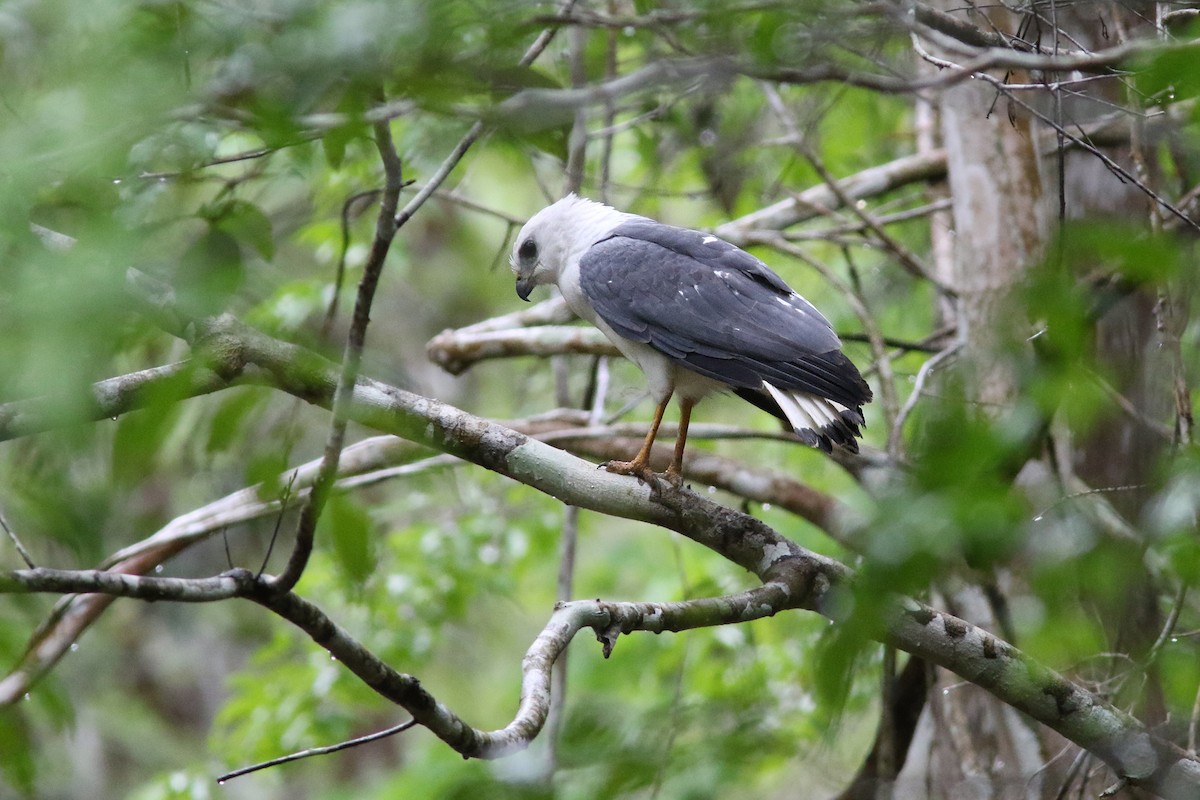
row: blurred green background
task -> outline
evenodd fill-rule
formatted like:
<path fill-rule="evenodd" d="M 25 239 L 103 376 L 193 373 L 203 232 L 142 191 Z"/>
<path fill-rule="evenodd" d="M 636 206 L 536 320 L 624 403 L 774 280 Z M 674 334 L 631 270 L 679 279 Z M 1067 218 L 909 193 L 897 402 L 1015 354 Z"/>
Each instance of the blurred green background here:
<path fill-rule="evenodd" d="M 247 602 L 177 605 L 119 600 L 24 699 L 0 709 L 0 798 L 585 798 L 836 797 L 869 750 L 877 721 L 881 648 L 863 639 L 881 593 L 895 589 L 940 600 L 957 584 L 1005 586 L 1010 634 L 1035 657 L 1185 734 L 1200 676 L 1196 608 L 1186 592 L 1200 569 L 1196 532 L 1200 461 L 1178 426 L 1173 390 L 1190 402 L 1198 332 L 1187 316 L 1196 232 L 1143 208 L 1062 227 L 1009 299 L 1031 327 L 987 356 L 1007 369 L 1016 393 L 1011 407 L 982 415 L 971 399 L 971 362 L 917 404 L 901 440 L 904 469 L 852 476 L 813 450 L 770 440 L 693 441 L 689 446 L 789 474 L 844 501 L 857 554 L 778 506 L 743 505 L 799 543 L 863 568 L 847 625 L 796 612 L 736 627 L 621 639 L 611 660 L 583 638 L 569 652 L 570 685 L 560 739 L 498 762 L 465 761 L 424 730 L 216 785 L 216 775 L 261 760 L 371 732 L 405 719 L 298 632 Z M 89 422 L 89 385 L 99 380 L 188 358 L 188 347 L 147 321 L 125 291 L 129 266 L 169 282 L 191 314 L 230 313 L 271 334 L 337 357 L 376 217 L 370 198 L 346 201 L 383 183 L 366 110 L 394 103 L 392 129 L 413 197 L 479 115 L 522 88 L 571 86 L 573 68 L 591 83 L 670 57 L 729 55 L 764 71 L 817 64 L 914 73 L 908 37 L 887 18 L 816 3 L 579 4 L 615 23 L 564 29 L 531 69 L 516 65 L 556 7 L 525 2 L 248 0 L 241 2 L 11 0 L 0 4 L 0 404 L 31 398 L 61 416 L 52 430 L 0 443 L 0 510 L 42 565 L 89 568 L 190 510 L 321 455 L 329 415 L 266 387 L 241 387 L 187 400 L 168 387 L 136 413 Z M 517 706 L 520 658 L 552 609 L 564 510 L 558 502 L 472 466 L 439 466 L 337 497 L 298 591 L 476 727 L 503 727 Z M 584 403 L 592 358 L 485 362 L 455 378 L 428 361 L 424 346 L 434 334 L 518 309 L 506 256 L 516 225 L 562 192 L 572 122 L 536 116 L 497 120 L 395 240 L 371 316 L 364 374 L 501 421 Z M 758 80 L 730 75 L 622 96 L 611 118 L 592 107 L 581 191 L 667 222 L 711 229 L 821 182 Z M 885 377 L 862 337 L 847 336 L 847 351 L 876 387 L 906 400 L 947 319 L 929 282 L 916 280 L 845 212 L 790 229 L 808 259 L 754 248 L 846 334 L 863 334 L 863 313 L 889 339 L 933 345 L 892 351 Z M 670 601 L 737 591 L 754 584 L 743 571 L 667 531 L 583 513 L 574 597 Z M 873 92 L 838 82 L 772 85 L 826 168 L 839 178 L 914 152 L 922 120 L 913 94 Z M 1178 129 L 1146 150 L 1155 186 L 1176 198 L 1196 181 L 1195 70 L 1170 53 L 1142 61 L 1136 103 L 1182 108 Z M 1158 431 L 1136 465 L 1114 446 L 1101 512 L 1056 480 L 1013 481 L 1028 461 L 1056 466 L 1052 434 L 1079 442 L 1132 428 Z M 1097 321 L 1139 302 L 1143 322 L 1167 319 L 1155 302 L 1174 302 L 1176 326 L 1133 357 L 1156 365 L 1134 415 L 1117 402 L 1133 381 L 1130 362 L 1107 359 Z M 201 576 L 262 562 L 275 520 L 237 524 L 169 561 L 162 575 Z M 868 201 L 898 246 L 932 259 L 928 216 L 929 186 L 914 183 Z M 7 594 L 0 603 L 0 670 L 16 664 L 56 598 Z M 1109 623 L 1138 584 L 1152 643 L 1174 608 L 1178 620 L 1155 649 L 1133 644 Z M 704 403 L 697 419 L 774 430 L 772 421 L 730 398 Z M 609 412 L 641 396 L 641 378 L 629 364 L 613 362 Z M 341 259 L 348 273 L 332 335 L 320 331 Z M 867 443 L 880 452 L 891 434 L 877 403 L 868 409 Z M 21 567 L 15 548 L 0 542 L 0 568 Z M 624 419 L 643 422 L 652 410 L 645 399 Z M 1110 510 L 1133 532 L 1114 538 Z"/>

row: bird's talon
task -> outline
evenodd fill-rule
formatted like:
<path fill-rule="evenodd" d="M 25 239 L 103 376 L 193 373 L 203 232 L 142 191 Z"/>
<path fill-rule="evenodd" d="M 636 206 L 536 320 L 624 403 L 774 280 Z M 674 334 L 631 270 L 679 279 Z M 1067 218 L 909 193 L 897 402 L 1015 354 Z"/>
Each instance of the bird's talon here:
<path fill-rule="evenodd" d="M 630 462 L 611 460 L 602 465 L 608 472 L 616 474 L 633 476 L 643 483 L 652 483 L 657 476 L 646 463 L 639 463 L 635 460 Z"/>

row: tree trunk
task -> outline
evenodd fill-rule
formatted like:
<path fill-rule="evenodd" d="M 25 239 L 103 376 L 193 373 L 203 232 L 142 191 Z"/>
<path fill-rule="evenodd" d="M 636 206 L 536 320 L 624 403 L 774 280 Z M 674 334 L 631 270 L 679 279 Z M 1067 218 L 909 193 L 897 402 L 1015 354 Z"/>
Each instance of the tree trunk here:
<path fill-rule="evenodd" d="M 1045 190 L 1044 167 L 1028 116 L 1010 108 L 990 85 L 973 80 L 944 92 L 936 109 L 947 160 L 953 223 L 953 257 L 935 259 L 939 278 L 958 292 L 957 323 L 964 346 L 956 377 L 961 382 L 962 400 L 977 413 L 995 417 L 1013 405 L 1017 389 L 1012 365 L 1015 348 L 1026 347 L 1030 322 L 1013 313 L 1012 295 L 1030 269 L 1043 258 L 1048 249 L 1051 213 Z M 993 696 L 940 668 L 907 760 L 897 780 L 895 797 L 966 798 L 1041 798 L 1054 783 L 1043 769 L 1049 758 L 1037 730 Z M 997 620 L 987 593 L 976 586 L 960 585 L 945 589 L 945 606 L 979 626 L 997 629 Z M 989 14 L 996 26 L 1013 29 L 1017 20 L 1009 14 Z"/>
<path fill-rule="evenodd" d="M 938 276 L 958 291 L 957 320 L 964 347 L 957 373 L 963 400 L 979 414 L 998 416 L 1016 400 L 1015 357 L 1025 357 L 1035 321 L 1011 312 L 1019 306 L 1009 301 L 1030 268 L 1049 256 L 1056 208 L 1062 203 L 1067 218 L 1144 219 L 1150 211 L 1144 194 L 1089 153 L 1066 154 L 1060 191 L 1057 159 L 1042 158 L 1038 149 L 1049 129 L 983 81 L 972 81 L 943 93 L 933 114 L 940 118 L 941 145 L 946 149 L 953 222 L 953 258 L 940 257 L 936 233 L 933 248 Z M 1092 769 L 1098 762 L 1046 730 L 1034 729 L 989 695 L 940 670 L 897 784 L 897 797 L 966 798 L 1048 798 L 1068 789 L 1093 797 L 1115 781 L 1109 771 Z M 1138 520 L 1154 466 L 1168 444 L 1161 431 L 1170 427 L 1172 409 L 1170 352 L 1162 343 L 1161 299 L 1134 293 L 1104 313 L 1095 326 L 1096 358 L 1115 377 L 1113 386 L 1151 425 L 1117 409 L 1085 433 L 1070 431 L 1070 421 L 1055 425 L 1055 464 L 1042 466 L 1041 475 L 1059 472 L 1059 496 L 1075 491 L 1070 480 L 1098 489 L 1120 489 L 1107 497 L 1126 520 Z M 1105 626 L 1110 651 L 1142 659 L 1149 651 L 1162 628 L 1158 588 L 1143 568 L 1140 542 L 1124 542 L 1127 570 L 1119 592 L 1097 593 L 1083 587 L 1080 599 Z M 1104 8 L 1102 17 L 1069 20 L 1076 42 L 1116 34 L 1126 36 L 1141 17 Z M 978 587 L 945 588 L 947 608 L 981 626 L 995 627 L 995 610 Z M 1165 721 L 1165 705 L 1151 664 L 1145 685 L 1137 682 L 1137 696 L 1118 699 L 1151 726 Z M 1052 100 L 1040 103 L 1046 116 L 1081 123 L 1112 106 L 1092 100 L 1075 98 L 1056 108 Z M 1153 163 L 1128 148 L 1108 155 L 1138 176 L 1152 181 Z M 1020 19 L 1003 12 L 989 12 L 990 24 L 1013 33 Z M 1048 52 L 1054 45 L 1047 30 L 1039 42 Z M 1088 3 L 1079 14 L 1095 14 L 1098 8 Z M 1005 577 L 1004 583 L 1020 586 L 1018 575 Z M 1067 11 L 1060 9 L 1059 25 L 1068 24 Z M 1013 74 L 1009 81 L 1024 82 L 1035 79 Z"/>

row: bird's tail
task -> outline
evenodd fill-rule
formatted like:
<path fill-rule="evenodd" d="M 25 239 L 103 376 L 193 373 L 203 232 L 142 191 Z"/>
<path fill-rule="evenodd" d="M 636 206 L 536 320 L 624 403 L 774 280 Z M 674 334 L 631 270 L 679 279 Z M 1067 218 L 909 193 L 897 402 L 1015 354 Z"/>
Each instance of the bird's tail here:
<path fill-rule="evenodd" d="M 765 388 L 781 413 L 779 414 L 805 443 L 830 453 L 835 444 L 855 454 L 859 449 L 856 438 L 861 437 L 860 426 L 865 424 L 861 406 L 853 409 L 821 396 L 801 391 L 780 389 L 766 382 Z"/>

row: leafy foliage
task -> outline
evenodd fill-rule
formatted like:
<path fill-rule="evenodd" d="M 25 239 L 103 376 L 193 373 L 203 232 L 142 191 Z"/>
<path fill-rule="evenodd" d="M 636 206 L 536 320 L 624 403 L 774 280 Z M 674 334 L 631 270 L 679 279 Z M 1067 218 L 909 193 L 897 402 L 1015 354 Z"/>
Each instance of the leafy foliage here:
<path fill-rule="evenodd" d="M 915 72 L 909 41 L 890 20 L 817 3 L 610 3 L 621 22 L 561 31 L 549 52 L 529 68 L 517 64 L 554 7 L 513 1 L 263 0 L 239 4 L 153 0 L 39 1 L 0 6 L 0 187 L 0 402 L 47 414 L 49 430 L 0 445 L 0 511 L 42 564 L 89 568 L 191 510 L 248 485 L 267 501 L 287 494 L 286 470 L 320 455 L 329 415 L 255 382 L 194 398 L 195 363 L 138 398 L 140 409 L 97 421 L 93 382 L 191 358 L 194 351 L 158 328 L 124 288 L 129 267 L 165 280 L 191 315 L 232 314 L 270 334 L 339 358 L 354 290 L 373 235 L 381 171 L 371 123 L 387 117 L 408 179 L 423 187 L 477 117 L 493 123 L 445 188 L 404 227 L 391 252 L 369 332 L 364 373 L 491 418 L 528 418 L 560 404 L 587 406 L 594 386 L 591 359 L 483 364 L 453 380 L 428 363 L 424 345 L 435 333 L 516 309 L 503 259 L 515 224 L 560 190 L 573 132 L 558 116 L 495 117 L 496 106 L 520 91 L 606 82 L 658 61 L 729 56 L 753 73 L 818 66 L 894 76 Z M 315 797 L 687 797 L 834 795 L 858 768 L 874 734 L 881 667 L 878 614 L 892 592 L 934 597 L 958 584 L 1006 585 L 1009 631 L 1024 650 L 1141 714 L 1151 695 L 1161 722 L 1189 719 L 1200 677 L 1191 586 L 1200 578 L 1200 463 L 1171 395 L 1173 380 L 1190 410 L 1199 332 L 1187 314 L 1196 244 L 1162 213 L 1069 222 L 1005 300 L 1016 334 L 980 363 L 965 349 L 923 389 L 887 474 L 848 473 L 794 444 L 727 441 L 690 446 L 784 472 L 840 499 L 839 541 L 781 509 L 744 503 L 794 541 L 857 564 L 860 579 L 835 612 L 839 625 L 799 613 L 685 634 L 622 637 L 610 660 L 581 641 L 569 652 L 569 689 L 558 741 L 498 763 L 466 762 L 422 732 L 213 787 L 219 772 L 396 724 L 396 711 L 301 635 L 249 606 L 148 608 L 121 601 L 28 698 L 0 711 L 0 796 L 71 796 L 73 782 L 105 795 L 142 798 Z M 431 468 L 332 498 L 317 533 L 317 551 L 298 588 L 373 651 L 482 728 L 505 725 L 518 701 L 520 657 L 552 608 L 564 511 L 556 502 L 476 468 Z M 918 118 L 911 96 L 825 82 L 770 85 L 791 117 L 782 117 L 758 78 L 723 73 L 711 81 L 665 81 L 591 108 L 582 191 L 669 221 L 714 227 L 822 182 L 798 141 L 844 177 L 913 151 Z M 856 206 L 888 221 L 888 243 L 848 209 L 822 210 L 783 247 L 767 234 L 745 243 L 827 313 L 838 332 L 861 333 L 869 324 L 906 349 L 846 340 L 853 360 L 874 366 L 869 446 L 888 448 L 887 395 L 904 400 L 954 323 L 935 288 L 896 267 L 898 247 L 932 260 L 927 185 L 899 189 Z M 660 530 L 583 513 L 573 596 L 676 601 L 736 592 L 750 585 L 743 571 Z M 282 517 L 242 521 L 176 557 L 169 574 L 211 576 L 234 566 L 277 568 L 294 524 L 295 497 Z M 1194 45 L 1148 54 L 1131 85 L 1145 104 L 1174 109 L 1197 94 Z M 1195 178 L 1195 110 L 1188 122 L 1142 155 L 1165 197 L 1185 196 Z M 0 665 L 17 665 L 53 601 L 5 593 L 0 609 Z M 980 409 L 972 382 L 997 368 L 1012 378 L 1014 401 L 1000 409 Z M 608 412 L 639 398 L 631 371 L 615 363 Z M 707 401 L 710 419 L 771 427 L 733 403 Z M 1107 344 L 1135 330 L 1145 335 L 1134 358 L 1114 359 Z M 1110 624 L 1137 601 L 1147 614 L 1123 627 Z M 1089 468 L 1107 483 L 1079 488 L 1069 481 Z M 1105 450 L 1109 431 L 1138 447 Z M 0 569 L 22 566 L 4 543 Z"/>

